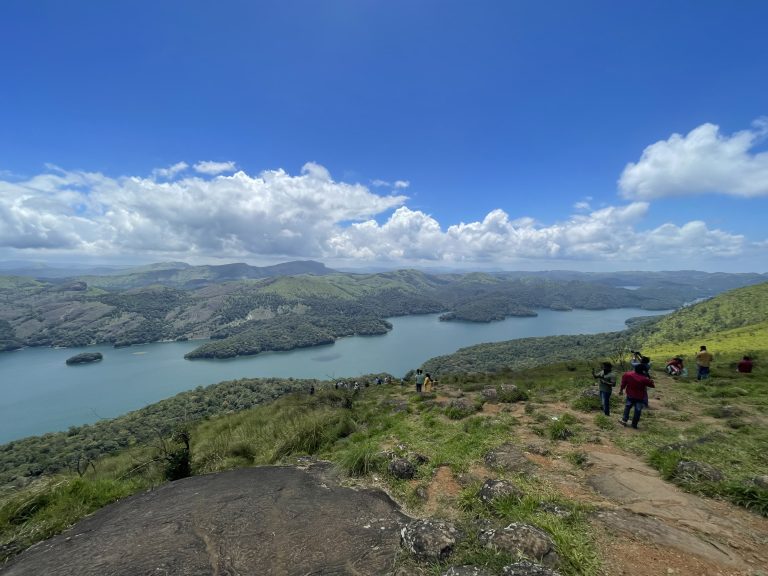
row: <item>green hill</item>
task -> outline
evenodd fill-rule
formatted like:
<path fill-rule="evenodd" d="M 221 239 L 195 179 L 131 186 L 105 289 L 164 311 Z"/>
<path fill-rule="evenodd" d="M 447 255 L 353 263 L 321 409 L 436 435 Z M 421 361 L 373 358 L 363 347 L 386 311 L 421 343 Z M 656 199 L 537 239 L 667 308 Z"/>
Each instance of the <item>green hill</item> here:
<path fill-rule="evenodd" d="M 479 372 L 496 372 L 541 366 L 552 362 L 593 363 L 606 358 L 617 364 L 628 361 L 629 350 L 641 350 L 657 361 L 677 355 L 691 358 L 703 343 L 711 350 L 737 359 L 746 354 L 756 357 L 768 358 L 768 282 L 730 291 L 694 305 L 685 307 L 668 315 L 631 324 L 630 328 L 621 332 L 587 335 L 528 338 L 495 343 L 481 344 L 461 349 L 452 354 L 429 359 L 424 366 L 425 370 L 439 374 Z"/>
<path fill-rule="evenodd" d="M 680 343 L 696 339 L 709 338 L 711 334 L 762 323 L 768 320 L 768 282 L 757 285 L 731 290 L 703 302 L 683 308 L 664 318 L 646 330 L 640 330 L 640 335 L 643 339 L 645 348 L 653 348 L 666 344 Z"/>

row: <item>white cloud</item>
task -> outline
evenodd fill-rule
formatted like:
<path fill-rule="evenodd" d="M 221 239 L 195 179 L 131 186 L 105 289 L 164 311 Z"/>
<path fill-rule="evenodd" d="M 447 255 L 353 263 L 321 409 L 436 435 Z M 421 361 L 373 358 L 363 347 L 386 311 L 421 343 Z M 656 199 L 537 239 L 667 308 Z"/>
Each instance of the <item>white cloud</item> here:
<path fill-rule="evenodd" d="M 73 254 L 104 257 L 135 254 L 147 259 L 164 258 L 195 260 L 203 258 L 313 258 L 409 264 L 427 263 L 504 265 L 513 267 L 525 262 L 606 261 L 625 268 L 646 268 L 653 259 L 677 269 L 682 261 L 701 262 L 706 258 L 735 257 L 750 248 L 742 236 L 711 228 L 699 221 L 664 225 L 648 230 L 641 226 L 650 209 L 648 202 L 637 202 L 578 213 L 561 222 L 542 223 L 527 217 L 513 218 L 501 208 L 492 211 L 479 221 L 442 225 L 432 215 L 406 207 L 407 196 L 376 194 L 365 186 L 334 181 L 327 169 L 317 163 L 307 163 L 297 176 L 281 170 L 267 170 L 254 177 L 242 171 L 210 179 L 190 174 L 170 181 L 132 176 L 114 178 L 98 173 L 60 170 L 20 181 L 0 180 L 0 250 L 15 255 Z"/>
<path fill-rule="evenodd" d="M 574 209 L 578 211 L 587 211 L 591 209 L 591 204 L 587 201 L 579 201 L 575 203 L 574 204 Z"/>
<path fill-rule="evenodd" d="M 211 180 L 192 176 L 161 183 L 152 178 L 130 177 L 111 178 L 102 174 L 76 171 L 40 175 L 23 182 L 0 181 L 0 247 L 18 250 L 67 250 L 106 255 L 130 252 L 154 254 L 223 255 L 232 257 L 259 254 L 317 257 L 325 256 L 327 239 L 339 223 L 363 220 L 403 204 L 405 196 L 377 196 L 363 186 L 334 182 L 325 167 L 308 162 L 297 177 L 280 170 L 266 171 L 254 177 L 241 171 L 229 176 L 220 176 Z"/>
<path fill-rule="evenodd" d="M 397 189 L 405 189 L 410 186 L 410 182 L 406 180 L 397 180 L 392 182 L 385 180 L 380 179 L 376 179 L 371 182 L 371 186 L 376 187 L 385 187 Z"/>
<path fill-rule="evenodd" d="M 661 260 L 731 256 L 744 249 L 744 237 L 717 230 L 710 230 L 703 222 L 693 222 L 680 226 L 666 224 L 650 231 L 636 229 L 649 210 L 648 203 L 636 202 L 622 207 L 608 207 L 583 215 L 575 215 L 565 222 L 543 225 L 529 218 L 513 220 L 501 209 L 490 212 L 482 221 L 451 225 L 443 232 L 438 222 L 426 214 L 401 206 L 382 225 L 371 219 L 337 231 L 328 243 L 334 257 L 351 259 L 440 261 L 446 263 L 473 262 L 492 262 L 496 264 L 513 264 L 523 259 L 546 261 L 552 259 L 579 260 L 604 260 L 642 269 L 650 260 Z"/>
<path fill-rule="evenodd" d="M 196 172 L 208 175 L 217 175 L 222 173 L 233 172 L 236 168 L 235 162 L 231 161 L 218 162 L 214 161 L 202 161 L 195 164 L 193 167 Z"/>
<path fill-rule="evenodd" d="M 179 173 L 186 170 L 190 166 L 185 162 L 181 161 L 166 168 L 158 168 L 153 170 L 152 173 L 153 177 L 157 178 L 166 179 L 170 179 L 174 177 Z"/>
<path fill-rule="evenodd" d="M 768 152 L 753 152 L 754 146 L 768 134 L 768 119 L 762 118 L 754 122 L 752 130 L 744 130 L 729 136 L 721 134 L 718 126 L 707 123 L 696 128 L 686 135 L 674 134 L 666 140 L 657 142 L 647 147 L 637 163 L 628 163 L 619 180 L 619 187 L 624 198 L 649 200 L 662 197 L 714 193 L 745 197 L 768 196 Z"/>

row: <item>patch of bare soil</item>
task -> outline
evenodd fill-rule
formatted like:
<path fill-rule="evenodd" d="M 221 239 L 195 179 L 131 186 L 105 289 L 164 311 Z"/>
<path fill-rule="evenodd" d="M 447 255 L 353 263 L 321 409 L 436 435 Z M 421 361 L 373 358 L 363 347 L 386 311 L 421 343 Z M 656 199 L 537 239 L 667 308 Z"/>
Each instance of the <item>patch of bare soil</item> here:
<path fill-rule="evenodd" d="M 549 443 L 550 455 L 526 454 L 527 458 L 537 465 L 537 474 L 555 486 L 564 496 L 592 504 L 598 509 L 591 519 L 599 533 L 598 544 L 607 574 L 642 576 L 672 575 L 687 576 L 740 576 L 768 574 L 768 519 L 727 503 L 686 493 L 660 477 L 657 471 L 635 456 L 624 451 L 612 443 L 610 436 L 594 426 L 594 415 L 571 411 L 567 406 L 555 403 L 547 405 L 547 411 L 568 412 L 579 419 L 589 435 L 600 438 L 601 444 L 587 443 L 574 446 L 567 442 Z M 589 465 L 579 470 L 563 457 L 570 451 L 586 452 Z M 675 385 L 662 379 L 662 390 L 652 397 L 652 408 L 664 410 L 667 397 L 673 402 L 674 394 L 665 394 L 664 384 Z M 519 442 L 524 446 L 529 442 L 544 442 L 524 425 L 519 428 Z M 523 424 L 534 424 L 530 415 L 520 414 Z M 712 425 L 723 426 L 715 420 Z"/>
<path fill-rule="evenodd" d="M 434 515 L 439 509 L 451 507 L 456 498 L 460 493 L 462 488 L 455 478 L 449 466 L 441 466 L 436 471 L 426 490 L 427 498 L 425 509 L 425 513 L 430 516 Z"/>

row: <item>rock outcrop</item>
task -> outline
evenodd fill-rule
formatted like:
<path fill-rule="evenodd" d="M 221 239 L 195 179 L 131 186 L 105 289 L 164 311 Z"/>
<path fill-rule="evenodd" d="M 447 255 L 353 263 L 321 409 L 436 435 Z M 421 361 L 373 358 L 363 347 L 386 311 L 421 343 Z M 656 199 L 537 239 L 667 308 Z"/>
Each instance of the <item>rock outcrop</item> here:
<path fill-rule="evenodd" d="M 61 576 L 129 576 L 140 574 L 198 575 L 203 574 L 334 574 L 379 575 L 388 573 L 400 551 L 400 530 L 409 520 L 382 491 L 356 490 L 339 486 L 326 465 L 318 464 L 306 471 L 291 467 L 257 467 L 193 477 L 163 485 L 154 490 L 130 497 L 99 510 L 64 533 L 28 549 L 3 568 L 3 576 L 38 576 L 46 574 Z"/>

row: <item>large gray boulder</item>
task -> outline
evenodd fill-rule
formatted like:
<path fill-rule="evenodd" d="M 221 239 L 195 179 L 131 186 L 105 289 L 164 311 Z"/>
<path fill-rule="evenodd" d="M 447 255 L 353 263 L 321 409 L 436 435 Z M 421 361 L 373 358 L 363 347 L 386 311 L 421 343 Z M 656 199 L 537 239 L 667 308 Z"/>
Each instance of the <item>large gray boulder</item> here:
<path fill-rule="evenodd" d="M 330 467 L 321 463 L 306 470 L 289 467 L 263 467 L 242 469 L 178 480 L 107 506 L 81 521 L 64 533 L 30 548 L 1 569 L 4 576 L 130 576 L 149 574 L 184 576 L 216 574 L 274 574 L 291 575 L 320 574 L 379 575 L 387 573 L 400 553 L 400 530 L 409 520 L 382 491 L 345 489 L 336 483 Z"/>

